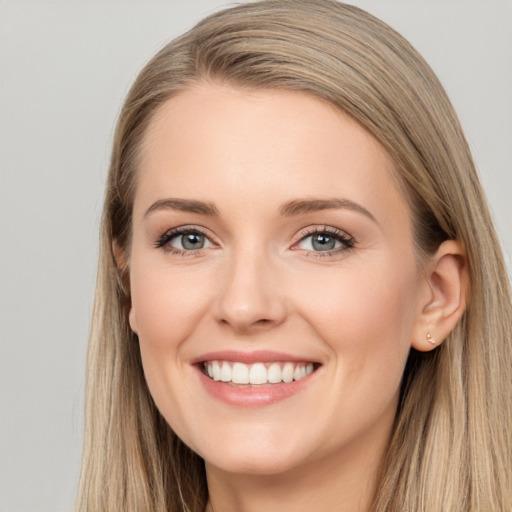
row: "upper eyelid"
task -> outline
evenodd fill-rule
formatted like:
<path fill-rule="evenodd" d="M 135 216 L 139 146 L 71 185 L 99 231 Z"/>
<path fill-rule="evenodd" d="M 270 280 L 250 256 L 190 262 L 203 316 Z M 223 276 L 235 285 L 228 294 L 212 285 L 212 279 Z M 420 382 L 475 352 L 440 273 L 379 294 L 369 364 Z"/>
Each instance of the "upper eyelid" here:
<path fill-rule="evenodd" d="M 328 233 L 335 236 L 337 235 L 341 238 L 349 239 L 353 244 L 357 243 L 355 239 L 351 234 L 344 230 L 333 226 L 324 224 L 324 225 L 307 226 L 301 229 L 293 236 L 292 247 L 296 245 L 304 239 L 317 233 Z M 210 230 L 202 226 L 194 224 L 177 226 L 164 231 L 163 234 L 158 237 L 157 244 L 165 238 L 172 238 L 181 234 L 189 232 L 196 232 L 206 237 L 213 245 L 221 245 L 214 234 L 212 234 Z"/>
<path fill-rule="evenodd" d="M 328 233 L 333 235 L 337 235 L 355 241 L 354 237 L 349 233 L 342 229 L 327 225 L 318 225 L 305 228 L 298 231 L 294 238 L 295 242 L 294 243 L 298 242 L 309 236 L 313 235 L 317 233 Z"/>
<path fill-rule="evenodd" d="M 155 244 L 156 248 L 160 248 L 164 246 L 173 238 L 181 235 L 187 233 L 195 232 L 204 236 L 214 245 L 219 245 L 215 240 L 212 240 L 212 235 L 210 235 L 210 231 L 205 228 L 201 226 L 195 225 L 182 225 L 165 230 L 162 234 L 157 237 Z"/>
<path fill-rule="evenodd" d="M 299 251 L 310 257 L 318 258 L 321 257 L 326 257 L 344 254 L 352 249 L 358 244 L 354 237 L 344 230 L 327 225 L 322 226 L 310 227 L 308 231 L 304 232 L 298 234 L 298 237 L 291 247 L 291 250 L 295 251 Z M 323 251 L 316 251 L 308 249 L 303 249 L 299 247 L 299 244 L 311 236 L 319 233 L 326 233 L 338 239 L 342 245 L 341 247 Z"/>
<path fill-rule="evenodd" d="M 182 234 L 182 233 L 195 232 L 199 233 L 209 238 L 212 236 L 210 230 L 198 225 L 184 225 L 180 226 L 174 227 L 163 232 L 162 237 L 169 235 L 170 236 Z"/>

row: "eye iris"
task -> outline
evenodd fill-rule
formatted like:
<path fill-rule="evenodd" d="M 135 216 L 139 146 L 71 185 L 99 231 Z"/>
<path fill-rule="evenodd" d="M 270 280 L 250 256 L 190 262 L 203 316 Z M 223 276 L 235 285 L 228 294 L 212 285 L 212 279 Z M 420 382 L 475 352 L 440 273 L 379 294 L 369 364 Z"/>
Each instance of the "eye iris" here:
<path fill-rule="evenodd" d="M 181 240 L 183 248 L 189 250 L 201 249 L 204 245 L 204 235 L 197 233 L 189 233 L 184 235 L 183 234 Z"/>
<path fill-rule="evenodd" d="M 315 234 L 312 238 L 312 246 L 314 250 L 321 251 L 325 251 L 334 249 L 336 241 L 335 238 L 324 233 Z"/>

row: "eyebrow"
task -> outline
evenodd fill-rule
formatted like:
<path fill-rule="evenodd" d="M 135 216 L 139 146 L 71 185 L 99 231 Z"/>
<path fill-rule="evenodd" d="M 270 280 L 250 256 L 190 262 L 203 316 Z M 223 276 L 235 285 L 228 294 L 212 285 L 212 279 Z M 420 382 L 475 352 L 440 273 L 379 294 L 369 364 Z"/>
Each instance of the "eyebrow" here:
<path fill-rule="evenodd" d="M 156 201 L 145 211 L 144 217 L 148 216 L 151 212 L 159 210 L 174 210 L 195 213 L 211 216 L 219 216 L 219 210 L 211 203 L 195 200 L 172 198 L 167 198 Z"/>
<path fill-rule="evenodd" d="M 279 210 L 279 214 L 286 217 L 330 209 L 348 209 L 362 214 L 378 224 L 374 216 L 365 208 L 359 204 L 347 199 L 333 198 L 328 199 L 300 199 L 288 201 L 281 206 Z M 219 211 L 213 203 L 196 200 L 172 198 L 158 200 L 149 207 L 145 212 L 144 217 L 148 216 L 151 212 L 159 210 L 174 210 L 188 212 L 217 217 L 220 216 Z"/>
<path fill-rule="evenodd" d="M 306 199 L 292 200 L 285 203 L 280 207 L 280 216 L 291 216 L 318 211 L 330 209 L 348 209 L 362 214 L 378 224 L 376 218 L 365 208 L 359 204 L 347 199 L 333 198 L 328 199 Z"/>

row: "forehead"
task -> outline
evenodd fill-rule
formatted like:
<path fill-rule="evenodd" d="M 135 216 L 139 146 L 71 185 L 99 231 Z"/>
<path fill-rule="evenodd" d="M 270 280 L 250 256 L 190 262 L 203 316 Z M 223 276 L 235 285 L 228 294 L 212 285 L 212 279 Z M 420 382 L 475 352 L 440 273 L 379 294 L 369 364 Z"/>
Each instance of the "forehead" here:
<path fill-rule="evenodd" d="M 270 208 L 296 197 L 326 197 L 337 195 L 370 205 L 385 219 L 397 214 L 409 217 L 408 209 L 393 176 L 393 164 L 381 145 L 363 127 L 332 105 L 306 93 L 274 90 L 246 90 L 215 84 L 202 84 L 171 98 L 160 108 L 148 127 L 142 148 L 139 182 L 135 202 L 136 208 L 167 195 L 211 201 L 221 201 Z"/>

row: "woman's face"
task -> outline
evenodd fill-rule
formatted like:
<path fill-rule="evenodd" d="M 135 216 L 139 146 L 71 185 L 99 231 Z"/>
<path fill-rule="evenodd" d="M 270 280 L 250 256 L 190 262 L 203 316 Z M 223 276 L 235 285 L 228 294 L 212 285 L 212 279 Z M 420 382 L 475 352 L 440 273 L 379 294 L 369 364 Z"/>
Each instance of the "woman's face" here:
<path fill-rule="evenodd" d="M 348 461 L 357 453 L 373 458 L 388 438 L 397 405 L 401 377 L 410 346 L 411 332 L 419 316 L 419 295 L 424 283 L 415 257 L 409 209 L 392 177 L 392 165 L 380 145 L 358 124 L 328 104 L 304 93 L 242 90 L 206 83 L 169 100 L 150 124 L 143 147 L 133 215 L 133 237 L 129 260 L 132 303 L 129 322 L 138 335 L 146 380 L 158 408 L 180 438 L 206 460 L 207 466 L 238 473 L 275 474 L 321 460 Z"/>

